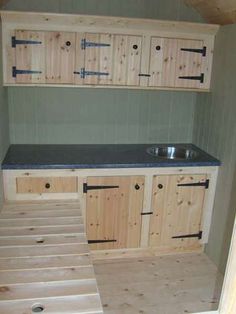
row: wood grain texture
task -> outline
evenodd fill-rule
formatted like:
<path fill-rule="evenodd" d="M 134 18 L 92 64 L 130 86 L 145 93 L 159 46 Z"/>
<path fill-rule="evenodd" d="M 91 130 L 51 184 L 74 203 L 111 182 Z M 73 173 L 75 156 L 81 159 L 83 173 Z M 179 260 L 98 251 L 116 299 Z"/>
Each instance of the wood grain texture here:
<path fill-rule="evenodd" d="M 89 250 L 83 227 L 81 212 L 79 208 L 79 204 L 73 203 L 65 204 L 39 203 L 35 204 L 6 205 L 0 215 L 1 226 L 0 227 L 0 313 L 32 313 L 35 306 L 39 306 L 49 313 L 55 313 L 59 311 L 62 313 L 103 313 L 93 268 L 89 254 Z M 22 210 L 28 213 L 34 213 L 33 218 L 24 218 L 18 216 L 20 212 L 22 215 Z M 49 211 L 53 213 L 53 229 L 50 230 L 50 220 L 48 216 Z M 73 219 L 64 217 L 64 211 L 73 212 Z M 28 235 L 24 226 L 27 226 L 27 231 L 33 231 L 33 235 Z M 65 224 L 61 224 L 63 219 Z M 10 216 L 10 219 L 4 215 Z"/>
<path fill-rule="evenodd" d="M 28 193 L 36 194 L 39 193 L 75 193 L 78 191 L 77 178 L 75 177 L 57 177 L 52 178 L 48 177 L 44 178 L 43 177 L 41 178 L 17 178 L 16 181 L 16 185 L 17 193 L 21 194 Z"/>
<path fill-rule="evenodd" d="M 208 1 L 200 0 L 184 0 L 185 3 L 190 6 L 197 10 L 206 21 L 210 23 L 214 23 L 223 25 L 230 24 L 234 24 L 236 21 L 236 4 L 234 0 L 212 0 Z"/>
<path fill-rule="evenodd" d="M 201 223 L 205 192 L 205 187 L 181 187 L 177 184 L 195 183 L 198 182 L 203 182 L 207 179 L 205 175 L 191 175 L 189 176 L 156 176 L 153 183 L 153 190 L 152 201 L 153 215 L 150 222 L 150 246 L 172 247 L 191 246 L 200 242 L 198 238 L 185 238 L 175 239 L 172 237 L 191 234 L 198 234 L 201 229 Z"/>
<path fill-rule="evenodd" d="M 144 177 L 132 176 L 120 177 L 89 177 L 86 183 L 90 186 L 117 186 L 117 188 L 98 190 L 92 190 L 88 191 L 87 196 L 86 215 L 87 219 L 86 228 L 88 240 L 115 240 L 115 242 L 90 245 L 91 249 L 106 249 L 129 248 L 139 247 L 140 243 L 141 227 L 141 215 L 143 203 L 143 199 Z M 139 190 L 135 189 L 135 184 L 139 184 Z"/>

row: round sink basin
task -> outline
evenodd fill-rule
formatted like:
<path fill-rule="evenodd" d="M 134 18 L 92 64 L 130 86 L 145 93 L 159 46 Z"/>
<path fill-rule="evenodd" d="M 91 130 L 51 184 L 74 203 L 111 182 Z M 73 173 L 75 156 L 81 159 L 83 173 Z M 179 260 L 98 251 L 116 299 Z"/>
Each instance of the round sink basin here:
<path fill-rule="evenodd" d="M 195 151 L 194 150 L 181 147 L 167 146 L 162 147 L 154 146 L 153 147 L 149 147 L 147 150 L 147 153 L 151 155 L 159 158 L 175 160 L 190 160 L 195 159 L 198 155 L 199 154 Z"/>

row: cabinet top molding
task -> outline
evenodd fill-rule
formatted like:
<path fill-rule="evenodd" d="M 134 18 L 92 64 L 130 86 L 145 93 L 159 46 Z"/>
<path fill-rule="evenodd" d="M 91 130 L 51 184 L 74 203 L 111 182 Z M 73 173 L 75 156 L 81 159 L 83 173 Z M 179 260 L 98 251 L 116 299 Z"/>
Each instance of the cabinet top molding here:
<path fill-rule="evenodd" d="M 78 31 L 99 29 L 99 31 L 107 32 L 112 30 L 126 32 L 132 29 L 133 34 L 136 30 L 139 34 L 152 33 L 165 33 L 166 35 L 175 33 L 182 34 L 189 34 L 204 37 L 202 36 L 216 35 L 220 25 L 213 24 L 191 23 L 192 22 L 173 21 L 149 19 L 137 18 L 116 17 L 106 16 L 81 15 L 48 13 L 29 12 L 7 11 L 1 10 L 0 13 L 3 24 L 7 25 L 11 28 L 15 28 L 45 30 L 51 30 Z"/>

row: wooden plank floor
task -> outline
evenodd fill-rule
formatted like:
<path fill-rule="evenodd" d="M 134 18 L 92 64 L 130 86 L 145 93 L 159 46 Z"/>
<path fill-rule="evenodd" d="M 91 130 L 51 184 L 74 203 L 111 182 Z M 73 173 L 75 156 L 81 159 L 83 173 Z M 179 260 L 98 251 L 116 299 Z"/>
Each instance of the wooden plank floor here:
<path fill-rule="evenodd" d="M 89 250 L 80 209 L 77 203 L 46 203 L 44 204 L 6 204 L 0 214 L 0 314 L 30 314 L 34 313 L 53 314 L 103 313 L 92 263 L 90 257 Z"/>
<path fill-rule="evenodd" d="M 185 254 L 168 256 L 125 259 L 104 260 L 94 262 L 95 272 L 104 309 L 104 314 L 182 314 L 207 311 L 217 309 L 223 280 L 223 277 L 205 254 L 194 253 L 196 254 Z"/>

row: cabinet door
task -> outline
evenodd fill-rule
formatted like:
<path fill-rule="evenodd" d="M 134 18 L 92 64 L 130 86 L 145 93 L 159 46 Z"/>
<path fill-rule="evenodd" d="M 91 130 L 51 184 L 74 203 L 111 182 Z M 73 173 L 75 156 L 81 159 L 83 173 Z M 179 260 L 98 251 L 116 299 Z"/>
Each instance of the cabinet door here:
<path fill-rule="evenodd" d="M 12 49 L 15 49 L 15 64 L 12 68 L 12 76 L 15 77 L 16 83 L 24 83 L 28 84 L 33 83 L 45 83 L 45 62 L 44 58 L 45 50 L 45 34 L 44 32 L 17 30 L 12 38 Z"/>
<path fill-rule="evenodd" d="M 45 58 L 46 70 L 46 83 L 62 84 L 70 84 L 74 83 L 75 59 L 76 35 L 75 33 L 67 32 L 45 32 L 46 42 Z"/>
<path fill-rule="evenodd" d="M 100 241 L 100 243 L 91 244 L 91 249 L 107 249 L 130 248 L 139 247 L 141 227 L 141 215 L 143 203 L 144 181 L 144 176 L 127 176 L 125 177 L 89 177 L 87 180 L 87 186 L 91 188 L 87 190 L 86 204 L 87 236 L 89 241 Z"/>
<path fill-rule="evenodd" d="M 206 52 L 203 41 L 197 40 L 180 39 L 168 38 L 152 37 L 151 41 L 150 56 L 150 67 L 149 71 L 150 73 L 149 86 L 169 87 L 184 88 L 200 88 L 204 83 L 204 75 L 202 65 Z"/>
<path fill-rule="evenodd" d="M 139 78 L 141 61 L 142 37 L 140 36 L 134 36 L 120 35 L 104 34 L 86 33 L 82 46 L 85 51 L 84 74 L 84 84 L 116 85 L 138 86 L 140 82 L 140 76 Z"/>
<path fill-rule="evenodd" d="M 199 243 L 199 239 L 196 235 L 200 235 L 201 227 L 201 221 L 202 211 L 205 193 L 205 186 L 188 185 L 193 183 L 206 182 L 206 175 L 172 175 L 164 176 L 154 176 L 152 199 L 152 205 L 153 213 L 150 224 L 150 246 L 161 247 L 187 247 L 193 246 Z M 182 236 L 192 235 L 194 237 L 182 237 Z"/>

